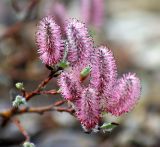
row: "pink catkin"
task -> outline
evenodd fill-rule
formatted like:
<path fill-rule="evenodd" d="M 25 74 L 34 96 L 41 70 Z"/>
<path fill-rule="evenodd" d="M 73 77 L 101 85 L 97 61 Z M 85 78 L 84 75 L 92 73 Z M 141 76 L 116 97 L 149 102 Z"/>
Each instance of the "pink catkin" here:
<path fill-rule="evenodd" d="M 67 100 L 73 101 L 79 99 L 80 97 L 81 91 L 82 93 L 82 88 L 79 82 L 80 81 L 75 81 L 75 78 L 74 80 L 70 73 L 67 73 L 66 71 L 62 73 L 59 78 L 58 83 L 60 87 L 62 96 Z"/>
<path fill-rule="evenodd" d="M 117 81 L 113 89 L 113 93 L 112 97 L 108 97 L 107 102 L 108 100 L 108 104 L 107 106 L 108 112 L 112 113 L 114 115 L 118 116 L 124 113 L 128 112 L 134 107 L 138 100 L 140 96 L 141 87 L 140 82 L 140 80 L 133 74 L 129 73 L 129 74 L 122 75 L 124 76 L 118 80 Z"/>
<path fill-rule="evenodd" d="M 117 76 L 117 69 L 116 65 L 115 60 L 112 53 L 108 48 L 102 46 L 96 49 L 95 48 L 95 52 L 92 58 L 93 58 L 91 62 L 92 62 L 91 78 L 90 83 L 91 87 L 97 90 L 99 97 L 100 103 L 102 110 L 106 107 L 106 102 L 107 104 L 106 97 L 107 97 L 111 95 L 112 88 L 116 80 Z"/>
<path fill-rule="evenodd" d="M 87 63 L 90 56 L 90 54 L 93 50 L 93 42 L 89 34 L 87 29 L 84 24 L 75 19 L 70 19 L 67 24 L 66 31 L 68 43 L 68 58 L 67 58 L 71 65 L 72 66 L 77 65 L 80 61 L 80 64 L 85 64 Z"/>
<path fill-rule="evenodd" d="M 36 41 L 39 49 L 38 50 L 39 55 L 40 53 L 40 58 L 42 61 L 44 63 L 48 65 L 52 65 L 57 63 L 61 60 L 63 55 L 62 55 L 64 48 L 63 43 L 61 39 L 61 35 L 60 28 L 54 21 L 53 18 L 54 17 L 48 16 L 44 18 L 40 21 L 36 35 Z"/>
<path fill-rule="evenodd" d="M 83 127 L 87 131 L 93 131 L 98 125 L 100 121 L 101 112 L 105 111 L 117 116 L 129 111 L 134 107 L 140 96 L 140 90 L 141 88 L 140 81 L 135 74 L 131 74 L 131 73 L 123 75 L 123 77 L 117 80 L 117 69 L 114 57 L 112 52 L 107 48 L 102 46 L 98 48 L 94 48 L 93 42 L 89 34 L 87 29 L 84 24 L 80 22 L 75 19 L 70 19 L 67 23 L 66 30 L 67 44 L 66 42 L 67 54 L 67 59 L 70 63 L 71 67 L 66 71 L 63 72 L 59 77 L 58 82 L 62 96 L 67 100 L 72 101 L 75 107 L 77 117 L 80 121 Z M 63 58 L 64 50 L 64 44 L 61 38 L 61 34 L 60 27 L 54 22 L 53 17 L 49 16 L 41 20 L 38 26 L 38 30 L 36 34 L 36 39 L 39 50 L 38 50 L 41 59 L 45 64 L 50 65 L 57 64 Z M 91 69 L 89 84 L 84 85 L 80 79 L 80 74 L 82 70 L 90 65 Z"/>
<path fill-rule="evenodd" d="M 100 118 L 99 103 L 96 92 L 92 89 L 88 87 L 89 88 L 87 88 L 83 91 L 81 95 L 81 99 L 80 99 L 75 103 L 76 107 L 76 113 L 77 117 L 80 121 L 82 125 L 85 129 L 87 131 L 91 131 L 93 129 L 99 124 Z"/>

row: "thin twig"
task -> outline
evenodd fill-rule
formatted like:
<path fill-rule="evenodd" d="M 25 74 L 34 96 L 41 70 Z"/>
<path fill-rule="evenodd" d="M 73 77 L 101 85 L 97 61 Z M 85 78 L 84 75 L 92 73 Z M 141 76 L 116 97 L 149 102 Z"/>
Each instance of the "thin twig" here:
<path fill-rule="evenodd" d="M 55 89 L 47 91 L 40 91 L 39 94 L 40 94 L 53 95 L 58 94 L 57 90 L 53 90 Z"/>
<path fill-rule="evenodd" d="M 27 94 L 27 92 L 25 97 L 27 101 L 31 98 L 36 95 L 39 95 L 41 90 L 47 85 L 52 78 L 53 78 L 54 74 L 52 71 L 51 74 L 44 80 L 43 80 L 33 92 Z"/>
<path fill-rule="evenodd" d="M 17 126 L 20 132 L 24 135 L 25 139 L 25 141 L 30 141 L 30 138 L 28 134 L 21 124 L 20 122 L 17 118 L 13 118 L 15 119 L 12 119 L 13 123 Z"/>
<path fill-rule="evenodd" d="M 15 115 L 27 113 L 33 113 L 42 114 L 46 112 L 52 111 L 65 112 L 69 113 L 73 115 L 74 113 L 74 109 L 62 107 L 55 107 L 54 104 L 50 105 L 41 107 L 36 107 L 24 108 L 17 111 Z"/>
<path fill-rule="evenodd" d="M 54 106 L 59 106 L 65 103 L 67 101 L 65 100 L 61 100 L 56 102 L 55 101 Z"/>
<path fill-rule="evenodd" d="M 18 109 L 14 107 L 14 108 L 6 110 L 2 112 L 0 112 L 0 117 L 4 118 L 3 119 L 2 127 L 3 126 L 9 121 L 10 117 L 11 118 L 16 115 L 22 114 L 25 113 L 37 113 L 41 114 L 48 111 L 52 111 L 67 112 L 73 115 L 74 114 L 74 110 L 71 108 L 67 108 L 57 107 L 64 104 L 65 102 L 66 104 L 66 100 L 61 100 L 56 102 L 55 102 L 52 104 L 47 106 L 39 107 L 26 107 Z"/>
<path fill-rule="evenodd" d="M 10 113 L 10 110 L 2 112 L 1 113 L 0 115 L 5 118 L 12 117 L 16 115 L 18 115 L 26 113 L 33 113 L 42 114 L 49 111 L 54 111 L 63 112 L 67 112 L 71 114 L 72 116 L 74 113 L 74 109 L 70 108 L 60 107 L 55 106 L 55 103 L 52 104 L 47 106 L 37 107 L 26 107 L 18 109 L 15 113 Z"/>
<path fill-rule="evenodd" d="M 58 68 L 56 68 L 50 72 L 49 76 L 41 82 L 35 90 L 29 93 L 28 94 L 25 90 L 25 94 L 23 91 L 23 94 L 27 101 L 28 101 L 33 97 L 36 95 L 39 95 L 41 91 L 49 82 L 56 74 L 57 76 L 57 72 L 62 69 L 60 68 L 56 67 Z M 10 109 L 5 111 L 6 112 L 1 113 L 3 112 L 0 112 L 0 116 L 4 117 L 3 118 L 2 126 L 5 126 L 12 116 L 14 116 L 18 110 L 18 108 L 16 107 L 14 107 Z"/>

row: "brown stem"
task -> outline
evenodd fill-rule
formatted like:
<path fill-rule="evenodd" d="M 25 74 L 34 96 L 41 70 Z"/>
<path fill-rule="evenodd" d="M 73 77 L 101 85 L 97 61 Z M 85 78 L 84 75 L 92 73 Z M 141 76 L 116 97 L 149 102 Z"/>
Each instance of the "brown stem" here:
<path fill-rule="evenodd" d="M 46 112 L 53 111 L 63 112 L 67 112 L 73 115 L 74 111 L 73 109 L 60 107 L 55 107 L 54 104 L 50 105 L 41 107 L 34 107 L 19 109 L 21 110 L 17 111 L 15 115 L 26 113 L 35 113 L 42 114 Z"/>
<path fill-rule="evenodd" d="M 52 73 L 44 80 L 43 80 L 33 92 L 27 94 L 26 92 L 26 97 L 25 97 L 27 101 L 31 99 L 29 98 L 31 98 L 36 95 L 39 95 L 41 90 L 46 86 L 53 77 L 54 73 L 50 72 Z"/>
<path fill-rule="evenodd" d="M 74 109 L 70 108 L 60 107 L 55 106 L 55 103 L 52 104 L 47 106 L 37 107 L 26 107 L 19 109 L 14 113 L 10 113 L 10 110 L 2 112 L 1 113 L 0 115 L 5 118 L 9 118 L 14 116 L 17 115 L 27 113 L 34 113 L 43 114 L 44 112 L 53 111 L 63 112 L 67 112 L 73 115 L 74 113 Z"/>
<path fill-rule="evenodd" d="M 58 106 L 62 105 L 67 101 L 63 100 L 59 100 L 61 101 L 58 101 L 50 105 L 41 107 L 26 107 L 19 109 L 15 108 L 11 109 L 1 112 L 0 111 L 0 115 L 3 119 L 3 121 L 2 126 L 6 125 L 6 124 L 9 120 L 11 118 L 16 115 L 27 113 L 36 113 L 43 114 L 43 113 L 48 111 L 52 111 L 67 112 L 73 115 L 74 114 L 74 110 L 70 108 L 66 108 L 58 107 Z"/>
<path fill-rule="evenodd" d="M 20 132 L 24 135 L 25 139 L 25 141 L 30 141 L 30 138 L 28 134 L 21 124 L 20 122 L 17 118 L 13 118 L 15 119 L 12 119 L 13 123 L 17 126 Z"/>
<path fill-rule="evenodd" d="M 53 77 L 57 76 L 57 72 L 62 69 L 58 67 L 56 67 L 53 71 L 52 69 L 48 77 L 41 82 L 35 90 L 29 93 L 25 92 L 27 91 L 21 93 L 24 95 L 25 95 L 26 101 L 29 101 L 33 96 L 41 94 L 40 91 L 41 93 L 41 91 L 48 83 Z M 11 117 L 20 112 L 18 108 L 13 107 L 13 108 L 10 109 L 5 111 L 6 112 L 0 112 L 0 116 L 4 118 L 2 124 L 2 126 L 5 126 L 8 121 L 9 121 Z M 26 112 L 28 112 L 27 110 Z M 56 92 L 55 93 L 56 95 Z"/>
<path fill-rule="evenodd" d="M 58 72 L 63 69 L 60 67 L 55 67 L 55 69 L 52 69 L 50 72 L 49 76 L 41 82 L 35 90 L 30 93 L 25 93 L 26 96 L 25 97 L 27 101 L 31 99 L 29 98 L 31 98 L 36 95 L 39 95 L 41 91 L 49 82 L 52 78 L 57 76 L 59 73 Z M 57 93 L 55 90 L 55 95 Z"/>
<path fill-rule="evenodd" d="M 54 90 L 44 91 L 40 91 L 40 95 L 41 94 L 53 95 L 57 94 L 57 90 L 56 90 L 52 89 Z"/>
<path fill-rule="evenodd" d="M 65 103 L 67 101 L 65 100 L 61 100 L 56 102 L 55 101 L 54 106 L 59 106 Z"/>
<path fill-rule="evenodd" d="M 23 96 L 24 94 L 27 101 L 29 100 L 34 96 L 39 94 L 41 93 L 39 93 L 42 88 L 54 77 L 52 76 L 50 76 L 45 79 L 45 80 L 41 82 L 39 86 L 38 85 L 37 89 L 30 93 L 25 92 L 25 94 L 23 91 Z M 0 112 L 0 116 L 4 118 L 2 124 L 2 126 L 5 126 L 12 116 L 14 116 L 18 110 L 18 108 L 16 107 L 14 107 L 10 109 L 5 111 L 6 112 Z"/>

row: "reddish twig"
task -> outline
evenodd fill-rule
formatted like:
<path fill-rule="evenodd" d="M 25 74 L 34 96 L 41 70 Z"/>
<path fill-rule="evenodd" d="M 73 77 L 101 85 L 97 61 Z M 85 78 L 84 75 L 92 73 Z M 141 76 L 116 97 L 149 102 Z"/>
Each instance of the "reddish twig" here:
<path fill-rule="evenodd" d="M 0 116 L 2 116 L 4 118 L 8 118 L 12 117 L 16 115 L 27 113 L 35 113 L 42 114 L 49 111 L 54 111 L 63 112 L 67 112 L 71 114 L 72 116 L 74 113 L 74 109 L 70 108 L 61 107 L 57 107 L 58 103 L 57 102 L 52 104 L 51 105 L 39 107 L 26 107 L 18 109 L 16 112 L 12 113 L 10 112 L 11 110 L 6 111 L 2 112 L 0 112 Z M 64 101 L 59 101 L 59 105 L 64 103 Z"/>
<path fill-rule="evenodd" d="M 66 102 L 68 101 L 65 100 L 62 100 L 58 101 L 52 104 L 47 106 L 37 107 L 27 107 L 21 108 L 19 109 L 15 107 L 11 109 L 1 112 L 0 113 L 0 117 L 4 118 L 3 119 L 2 127 L 3 126 L 10 120 L 8 119 L 10 119 L 16 115 L 27 113 L 36 113 L 43 114 L 44 112 L 51 111 L 66 112 L 70 113 L 72 116 L 74 113 L 74 109 L 70 108 L 58 107 L 58 106 L 62 105 Z"/>
<path fill-rule="evenodd" d="M 25 100 L 28 101 L 33 97 L 36 95 L 37 95 L 41 94 L 41 90 L 45 87 L 54 76 L 57 76 L 57 72 L 62 69 L 58 67 L 56 68 L 53 70 L 52 69 L 48 77 L 41 82 L 35 90 L 29 93 L 28 93 L 25 91 L 22 92 L 23 96 L 27 99 Z M 6 124 L 13 116 L 19 112 L 19 109 L 16 107 L 14 107 L 10 109 L 5 111 L 6 112 L 0 112 L 0 116 L 4 118 L 3 119 L 2 126 L 6 125 Z M 27 110 L 26 112 L 28 112 Z M 56 95 L 56 92 L 55 93 Z"/>
<path fill-rule="evenodd" d="M 65 100 L 61 100 L 56 102 L 55 101 L 54 106 L 59 106 L 65 103 L 67 101 Z"/>
<path fill-rule="evenodd" d="M 13 118 L 15 119 L 12 119 L 13 123 L 17 126 L 20 132 L 24 135 L 25 139 L 25 141 L 29 141 L 30 139 L 29 135 L 28 134 L 21 124 L 19 120 L 17 118 Z"/>
<path fill-rule="evenodd" d="M 50 105 L 41 107 L 37 107 L 23 108 L 17 111 L 15 115 L 26 113 L 33 113 L 42 114 L 46 112 L 52 111 L 65 112 L 69 113 L 73 115 L 74 113 L 74 109 L 61 107 L 55 107 L 54 104 L 52 104 Z"/>
<path fill-rule="evenodd" d="M 52 89 L 54 90 L 45 91 L 41 91 L 40 94 L 53 95 L 57 94 L 57 90 L 56 90 Z"/>
<path fill-rule="evenodd" d="M 54 76 L 54 72 L 55 73 L 58 71 L 53 72 L 51 71 L 50 75 L 44 80 L 40 83 L 36 89 L 30 93 L 26 93 L 25 97 L 27 101 L 31 98 L 36 95 L 39 95 L 41 90 L 45 87 Z"/>
<path fill-rule="evenodd" d="M 31 98 L 36 95 L 43 94 L 57 94 L 57 91 L 51 90 L 47 92 L 48 91 L 45 92 L 44 90 L 42 93 L 43 88 L 49 83 L 52 78 L 57 76 L 59 74 L 58 71 L 63 70 L 59 67 L 55 67 L 55 69 L 52 69 L 48 77 L 41 82 L 35 90 L 29 93 L 25 93 L 25 97 L 27 101 L 31 99 L 29 98 Z"/>

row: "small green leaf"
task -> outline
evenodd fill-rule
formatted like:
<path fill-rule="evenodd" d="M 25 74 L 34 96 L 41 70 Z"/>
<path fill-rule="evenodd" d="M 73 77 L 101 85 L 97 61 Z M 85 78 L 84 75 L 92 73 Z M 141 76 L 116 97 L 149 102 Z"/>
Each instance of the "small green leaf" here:
<path fill-rule="evenodd" d="M 87 77 L 91 70 L 91 68 L 89 66 L 85 68 L 81 71 L 80 75 L 82 79 Z"/>
<path fill-rule="evenodd" d="M 62 61 L 59 63 L 59 67 L 62 67 L 63 69 L 67 67 L 68 67 L 69 63 L 66 61 Z"/>
<path fill-rule="evenodd" d="M 100 127 L 104 132 L 108 132 L 112 131 L 115 127 L 117 127 L 118 124 L 116 123 L 111 122 L 113 123 L 105 123 Z"/>

